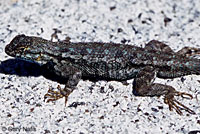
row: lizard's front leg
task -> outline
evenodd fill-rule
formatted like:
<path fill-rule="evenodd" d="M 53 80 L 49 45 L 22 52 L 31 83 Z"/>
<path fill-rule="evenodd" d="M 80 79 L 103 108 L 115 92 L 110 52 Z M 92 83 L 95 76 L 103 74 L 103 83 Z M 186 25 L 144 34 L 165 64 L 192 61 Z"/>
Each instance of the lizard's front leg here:
<path fill-rule="evenodd" d="M 81 78 L 82 74 L 81 71 L 76 68 L 69 65 L 65 66 L 67 67 L 59 67 L 59 70 L 62 70 L 62 75 L 66 76 L 70 77 L 69 78 L 66 83 L 64 89 L 60 89 L 62 88 L 59 86 L 57 87 L 58 91 L 54 91 L 51 89 L 49 89 L 47 94 L 45 94 L 44 99 L 48 98 L 47 102 L 54 101 L 55 101 L 61 98 L 65 97 L 65 105 L 67 102 L 68 96 L 71 94 L 76 87 Z M 57 66 L 56 68 L 58 69 Z"/>
<path fill-rule="evenodd" d="M 159 96 L 164 95 L 164 102 L 169 105 L 169 109 L 170 111 L 174 109 L 175 109 L 178 114 L 182 115 L 182 113 L 181 109 L 183 109 L 188 112 L 192 114 L 195 114 L 195 112 L 179 102 L 173 97 L 178 96 L 180 96 L 186 98 L 190 97 L 188 98 L 192 99 L 193 98 L 192 95 L 189 94 L 184 92 L 179 92 L 175 90 L 172 86 L 165 85 L 157 83 L 153 83 L 157 72 L 157 70 L 150 66 L 146 66 L 148 67 L 144 67 L 137 75 L 137 76 L 133 82 L 133 94 L 139 96 Z M 186 97 L 187 96 L 189 97 Z"/>

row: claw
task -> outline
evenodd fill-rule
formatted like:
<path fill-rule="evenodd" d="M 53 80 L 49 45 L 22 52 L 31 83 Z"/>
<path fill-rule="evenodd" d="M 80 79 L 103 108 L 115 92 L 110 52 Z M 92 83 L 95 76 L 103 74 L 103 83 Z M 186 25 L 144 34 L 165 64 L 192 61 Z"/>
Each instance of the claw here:
<path fill-rule="evenodd" d="M 71 90 L 66 90 L 65 88 L 63 89 L 62 90 L 59 84 L 57 88 L 59 90 L 57 91 L 52 90 L 54 89 L 49 89 L 48 91 L 44 96 L 44 100 L 47 99 L 47 103 L 51 101 L 55 101 L 61 98 L 65 97 L 65 107 L 68 99 L 69 94 L 73 91 Z"/>
<path fill-rule="evenodd" d="M 174 100 L 176 103 L 184 108 L 184 110 L 191 114 L 197 114 L 195 112 L 184 105 L 176 100 Z"/>
<path fill-rule="evenodd" d="M 48 99 L 47 100 L 47 103 L 51 101 L 55 101 L 59 99 L 64 97 L 64 95 L 62 94 L 60 85 L 58 85 L 57 89 L 59 90 L 57 91 L 52 90 L 54 89 L 49 89 L 48 91 L 44 96 L 44 100 Z"/>
<path fill-rule="evenodd" d="M 171 112 L 174 108 L 176 112 L 180 115 L 182 115 L 181 109 L 185 110 L 186 111 L 191 114 L 195 114 L 195 112 L 184 105 L 175 99 L 174 96 L 180 96 L 184 98 L 191 99 L 194 97 L 190 94 L 183 92 L 175 92 L 173 93 L 167 94 L 164 99 L 164 103 L 168 104 L 169 108 L 169 109 Z M 189 97 L 184 97 L 187 96 Z"/>
<path fill-rule="evenodd" d="M 180 109 L 181 108 L 177 106 L 174 102 L 176 102 L 174 99 L 170 100 L 167 98 L 166 97 L 164 102 L 169 105 L 169 109 L 171 112 L 174 108 L 178 114 L 181 115 L 182 115 L 182 113 Z"/>
<path fill-rule="evenodd" d="M 184 92 L 178 92 L 178 95 L 175 96 L 181 96 L 182 98 L 186 98 L 186 99 L 193 99 L 193 96 L 192 95 Z M 188 96 L 188 97 L 185 97 L 185 96 Z M 189 97 L 189 98 L 188 98 Z"/>

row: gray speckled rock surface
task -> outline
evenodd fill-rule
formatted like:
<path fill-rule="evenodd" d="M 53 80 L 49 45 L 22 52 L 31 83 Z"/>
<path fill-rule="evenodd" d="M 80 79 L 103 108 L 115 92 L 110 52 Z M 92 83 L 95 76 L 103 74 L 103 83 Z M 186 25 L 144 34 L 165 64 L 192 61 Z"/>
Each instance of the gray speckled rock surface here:
<path fill-rule="evenodd" d="M 193 75 L 184 77 L 184 82 L 179 78 L 167 80 L 156 79 L 156 82 L 163 83 L 175 87 L 178 91 L 182 91 L 190 93 L 197 97 L 192 100 L 184 100 L 180 98 L 177 99 L 196 112 L 196 115 L 188 115 L 185 111 L 183 117 L 177 114 L 168 110 L 168 106 L 163 101 L 163 97 L 135 97 L 132 93 L 131 80 L 127 82 L 131 83 L 126 87 L 119 82 L 111 81 L 112 82 L 100 81 L 94 83 L 90 81 L 80 81 L 77 89 L 69 97 L 67 106 L 64 105 L 64 99 L 60 99 L 54 103 L 47 103 L 42 100 L 50 85 L 55 89 L 59 83 L 47 79 L 41 75 L 37 74 L 37 66 L 27 64 L 17 60 L 12 60 L 5 54 L 4 49 L 7 43 L 16 35 L 22 34 L 38 36 L 49 39 L 55 28 L 61 31 L 59 35 L 59 39 L 63 39 L 67 36 L 71 37 L 71 41 L 96 41 L 111 42 L 132 44 L 142 46 L 151 39 L 155 39 L 166 42 L 170 47 L 176 51 L 185 46 L 199 47 L 200 35 L 200 1 L 178 0 L 164 0 L 160 1 L 154 0 L 75 0 L 51 0 L 47 1 L 43 0 L 2 0 L 0 3 L 0 59 L 1 63 L 0 68 L 0 118 L 0 132 L 19 133 L 24 133 L 28 132 L 37 133 L 85 133 L 83 134 L 92 133 L 131 133 L 147 134 L 168 133 L 172 134 L 179 133 L 187 133 L 194 130 L 200 130 L 200 102 L 198 101 L 200 92 L 199 76 Z M 76 106 L 76 101 L 81 104 Z M 70 105 L 74 107 L 67 107 Z"/>

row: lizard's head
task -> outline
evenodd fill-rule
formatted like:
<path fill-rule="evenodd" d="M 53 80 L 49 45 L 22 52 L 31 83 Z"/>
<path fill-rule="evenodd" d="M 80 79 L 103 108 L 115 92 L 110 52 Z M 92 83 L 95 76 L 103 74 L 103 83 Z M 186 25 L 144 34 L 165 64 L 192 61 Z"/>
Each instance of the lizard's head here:
<path fill-rule="evenodd" d="M 28 36 L 22 35 L 18 35 L 5 47 L 5 51 L 9 56 L 22 58 L 28 60 L 35 61 L 40 63 L 43 57 L 42 56 L 43 50 L 44 52 L 43 47 L 46 41 L 47 40 L 42 39 L 38 37 Z"/>
<path fill-rule="evenodd" d="M 23 35 L 18 35 L 5 47 L 5 51 L 6 53 L 7 54 L 13 57 L 21 57 L 32 44 L 32 39 L 30 37 Z"/>

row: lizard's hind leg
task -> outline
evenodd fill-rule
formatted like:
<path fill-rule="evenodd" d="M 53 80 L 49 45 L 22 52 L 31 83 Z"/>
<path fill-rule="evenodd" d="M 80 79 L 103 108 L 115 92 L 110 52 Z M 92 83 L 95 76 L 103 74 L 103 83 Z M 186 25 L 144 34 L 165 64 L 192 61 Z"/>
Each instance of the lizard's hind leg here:
<path fill-rule="evenodd" d="M 153 50 L 165 52 L 170 53 L 175 53 L 168 45 L 162 42 L 156 40 L 152 40 L 150 41 L 146 44 L 145 45 L 145 49 L 149 50 Z"/>
<path fill-rule="evenodd" d="M 174 52 L 168 45 L 162 42 L 156 40 L 152 40 L 150 41 L 146 44 L 145 45 L 145 49 L 151 50 L 155 50 L 164 52 L 173 53 L 175 54 L 184 56 L 189 57 L 195 55 L 200 55 L 200 48 L 189 47 L 185 47 L 178 51 L 179 52 Z"/>
<path fill-rule="evenodd" d="M 182 115 L 182 109 L 190 113 L 191 114 L 195 114 L 195 112 L 184 105 L 182 104 L 173 97 L 178 96 L 180 96 L 184 98 L 188 98 L 190 99 L 194 98 L 190 94 L 183 92 L 179 92 L 175 90 L 172 86 L 160 84 L 158 83 L 153 83 L 157 72 L 154 68 L 150 66 L 146 66 L 139 72 L 133 82 L 133 94 L 139 96 L 159 96 L 164 95 L 164 102 L 169 105 L 169 109 L 170 111 L 174 109 L 178 114 Z M 187 96 L 189 97 L 184 97 Z"/>
<path fill-rule="evenodd" d="M 182 55 L 188 57 L 195 55 L 200 55 L 200 48 L 189 47 L 185 47 L 183 48 L 177 52 L 178 55 Z"/>

